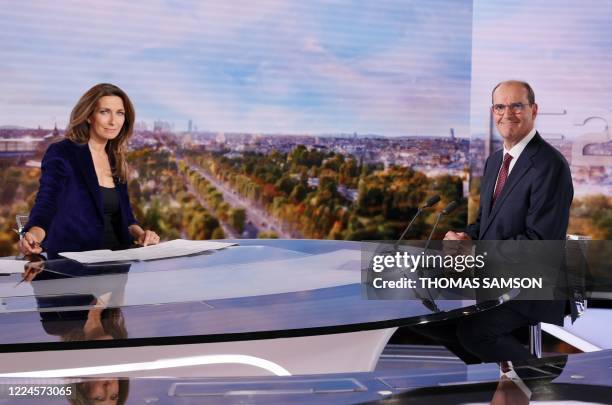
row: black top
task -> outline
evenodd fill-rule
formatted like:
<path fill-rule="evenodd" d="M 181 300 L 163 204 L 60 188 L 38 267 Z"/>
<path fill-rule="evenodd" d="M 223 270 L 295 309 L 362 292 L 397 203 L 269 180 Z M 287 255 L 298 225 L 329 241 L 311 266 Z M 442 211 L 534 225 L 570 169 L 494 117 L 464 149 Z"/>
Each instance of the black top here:
<path fill-rule="evenodd" d="M 103 248 L 108 249 L 117 249 L 121 248 L 120 238 L 121 214 L 120 212 L 119 197 L 115 187 L 111 188 L 100 186 L 100 188 L 102 195 L 104 219 L 104 244 Z"/>

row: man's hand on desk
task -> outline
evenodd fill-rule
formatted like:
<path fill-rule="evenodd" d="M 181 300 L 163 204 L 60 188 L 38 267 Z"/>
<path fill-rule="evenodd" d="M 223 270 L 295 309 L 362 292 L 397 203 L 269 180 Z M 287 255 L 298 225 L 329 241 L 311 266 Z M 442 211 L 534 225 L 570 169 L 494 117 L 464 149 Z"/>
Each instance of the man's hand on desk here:
<path fill-rule="evenodd" d="M 473 243 L 469 242 L 471 239 L 467 233 L 461 232 L 448 231 L 445 236 L 443 240 L 443 252 L 448 255 L 470 255 L 473 250 Z"/>
<path fill-rule="evenodd" d="M 445 235 L 444 240 L 471 240 L 470 236 L 468 234 L 464 232 L 460 232 L 448 231 Z"/>

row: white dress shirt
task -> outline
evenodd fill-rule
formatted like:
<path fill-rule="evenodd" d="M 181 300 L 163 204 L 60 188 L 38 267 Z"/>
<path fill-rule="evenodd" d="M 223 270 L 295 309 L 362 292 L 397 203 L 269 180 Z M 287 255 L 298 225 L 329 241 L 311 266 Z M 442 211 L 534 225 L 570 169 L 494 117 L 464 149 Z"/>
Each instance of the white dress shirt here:
<path fill-rule="evenodd" d="M 515 145 L 509 150 L 504 146 L 503 151 L 502 160 L 502 164 L 505 154 L 507 153 L 511 155 L 512 159 L 509 166 L 508 177 L 511 172 L 519 157 L 524 150 L 528 143 L 532 140 L 536 133 L 535 126 L 520 142 Z M 499 169 L 495 185 L 499 179 L 499 175 L 503 166 L 503 163 Z"/>
<path fill-rule="evenodd" d="M 508 175 L 510 174 L 513 168 L 519 157 L 524 150 L 528 143 L 532 140 L 536 133 L 535 126 L 522 140 L 511 148 L 508 151 L 504 145 L 504 154 L 503 152 L 502 160 L 506 153 L 510 154 L 512 156 L 512 160 L 510 162 Z"/>

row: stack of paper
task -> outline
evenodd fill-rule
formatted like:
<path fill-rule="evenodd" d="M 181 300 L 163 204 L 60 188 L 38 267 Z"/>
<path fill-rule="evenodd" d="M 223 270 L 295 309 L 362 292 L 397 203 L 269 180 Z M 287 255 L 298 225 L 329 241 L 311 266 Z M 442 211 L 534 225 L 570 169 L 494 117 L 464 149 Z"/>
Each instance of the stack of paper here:
<path fill-rule="evenodd" d="M 2 259 L 0 262 L 0 274 L 5 274 L 24 273 L 25 264 L 29 263 L 27 261 L 19 260 Z"/>
<path fill-rule="evenodd" d="M 110 251 L 112 250 L 100 250 L 80 252 L 63 252 L 59 254 L 62 256 L 85 264 L 118 261 L 137 261 L 161 259 L 189 255 L 207 251 L 220 249 L 235 245 L 235 243 L 231 243 L 208 241 L 198 241 L 178 239 L 144 247 L 122 250 Z"/>

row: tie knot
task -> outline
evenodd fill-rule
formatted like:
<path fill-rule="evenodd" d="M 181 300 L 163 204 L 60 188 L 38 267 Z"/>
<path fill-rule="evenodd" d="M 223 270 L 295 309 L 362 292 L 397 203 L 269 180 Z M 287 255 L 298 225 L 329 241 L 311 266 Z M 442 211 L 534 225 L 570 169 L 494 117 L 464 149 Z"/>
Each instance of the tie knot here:
<path fill-rule="evenodd" d="M 510 162 L 513 158 L 513 156 L 508 153 L 507 152 L 504 156 L 504 160 L 503 161 L 504 165 L 509 165 Z"/>

